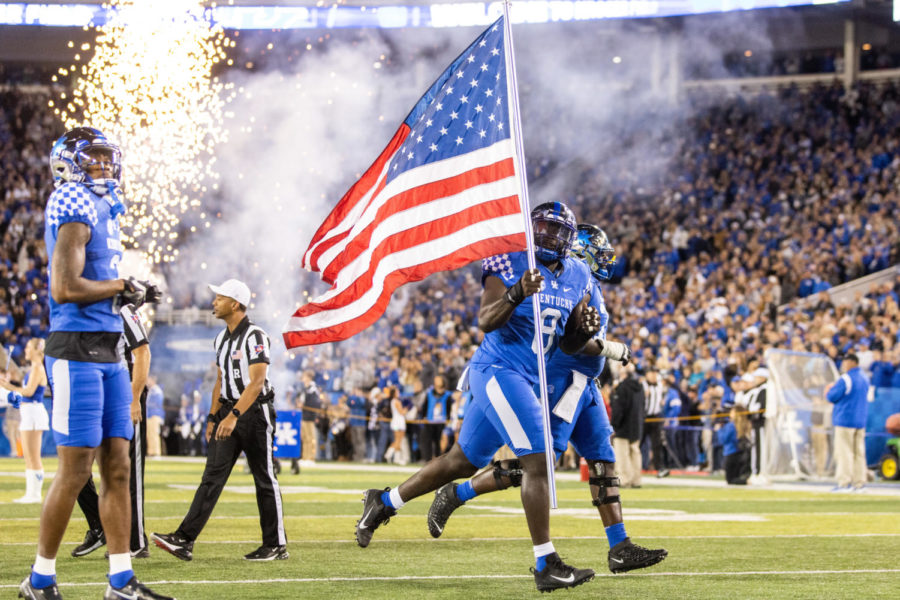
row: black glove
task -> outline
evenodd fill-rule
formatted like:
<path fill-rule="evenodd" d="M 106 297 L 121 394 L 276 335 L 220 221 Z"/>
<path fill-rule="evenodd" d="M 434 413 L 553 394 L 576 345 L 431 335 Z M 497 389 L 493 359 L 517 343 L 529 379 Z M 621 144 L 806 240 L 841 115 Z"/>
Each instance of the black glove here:
<path fill-rule="evenodd" d="M 146 289 L 144 303 L 157 304 L 162 300 L 163 294 L 162 290 L 157 286 L 148 281 L 139 282 L 145 285 Z"/>
<path fill-rule="evenodd" d="M 120 295 L 122 305 L 128 304 L 132 304 L 136 310 L 146 303 L 158 304 L 161 300 L 163 295 L 159 287 L 146 280 L 138 280 L 133 277 L 129 277 L 125 282 L 125 290 Z"/>
<path fill-rule="evenodd" d="M 121 305 L 129 304 L 133 305 L 136 311 L 144 302 L 146 297 L 147 287 L 144 282 L 138 281 L 134 277 L 130 277 L 124 281 L 126 287 L 119 295 L 121 301 Z"/>

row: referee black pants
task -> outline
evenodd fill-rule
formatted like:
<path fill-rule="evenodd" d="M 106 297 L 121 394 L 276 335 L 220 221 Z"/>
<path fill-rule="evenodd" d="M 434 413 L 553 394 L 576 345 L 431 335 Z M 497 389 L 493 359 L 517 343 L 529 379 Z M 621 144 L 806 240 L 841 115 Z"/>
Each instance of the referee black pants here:
<path fill-rule="evenodd" d="M 263 544 L 272 547 L 286 544 L 283 518 L 281 493 L 273 467 L 273 438 L 275 427 L 275 411 L 271 404 L 255 402 L 239 419 L 231 435 L 225 440 L 215 440 L 215 429 L 209 442 L 206 465 L 201 481 L 189 510 L 176 533 L 191 541 L 197 538 L 208 521 L 235 463 L 242 451 L 246 454 L 249 467 L 254 478 Z M 217 414 L 219 421 L 228 415 L 233 407 L 232 403 L 224 403 Z"/>
<path fill-rule="evenodd" d="M 130 445 L 130 455 L 131 469 L 130 480 L 131 504 L 131 527 L 130 550 L 135 552 L 147 546 L 147 541 L 144 523 L 144 478 L 147 434 L 146 423 L 146 405 L 144 396 L 141 401 L 141 408 L 143 417 L 139 425 L 135 426 L 135 434 Z M 98 494 L 92 477 L 90 477 L 77 498 L 78 504 L 85 516 L 90 528 L 96 530 L 102 530 L 102 525 L 100 519 Z"/>
<path fill-rule="evenodd" d="M 660 471 L 667 468 L 667 463 L 665 449 L 663 443 L 663 437 L 665 434 L 663 427 L 663 421 L 658 421 L 644 422 L 644 441 L 649 438 L 651 455 L 650 460 L 650 464 L 655 470 Z M 648 418 L 659 418 L 658 414 L 657 416 L 648 416 Z"/>

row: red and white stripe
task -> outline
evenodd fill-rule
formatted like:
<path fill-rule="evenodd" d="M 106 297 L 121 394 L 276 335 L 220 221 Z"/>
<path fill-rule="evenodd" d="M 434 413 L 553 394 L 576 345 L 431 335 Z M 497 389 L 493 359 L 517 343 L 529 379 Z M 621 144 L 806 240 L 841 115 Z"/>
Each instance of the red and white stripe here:
<path fill-rule="evenodd" d="M 420 166 L 386 182 L 390 161 L 410 130 L 403 124 L 378 160 L 342 199 L 315 234 L 303 259 L 304 268 L 321 272 L 324 280 L 333 285 L 329 291 L 296 311 L 285 329 L 284 337 L 287 347 L 293 347 L 346 339 L 371 325 L 383 314 L 394 290 L 405 283 L 420 280 L 437 271 L 451 270 L 487 256 L 525 249 L 526 243 L 513 157 L 515 145 L 509 140 L 456 157 Z"/>

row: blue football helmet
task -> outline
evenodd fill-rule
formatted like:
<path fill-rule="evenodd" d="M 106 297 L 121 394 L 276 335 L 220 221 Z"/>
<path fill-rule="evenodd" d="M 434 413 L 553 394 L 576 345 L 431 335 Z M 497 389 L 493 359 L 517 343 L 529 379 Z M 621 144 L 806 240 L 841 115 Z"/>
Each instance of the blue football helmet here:
<path fill-rule="evenodd" d="M 561 260 L 567 256 L 575 240 L 576 232 L 576 220 L 573 212 L 564 204 L 560 202 L 547 202 L 539 205 L 531 211 L 532 225 L 535 249 L 535 257 L 542 262 L 552 262 Z"/>
<path fill-rule="evenodd" d="M 99 130 L 89 127 L 79 127 L 68 131 L 55 142 L 50 152 L 49 161 L 56 188 L 66 182 L 80 182 L 85 184 L 98 194 L 105 194 L 106 191 L 119 186 L 121 179 L 122 166 L 121 151 L 118 146 L 114 144 Z M 112 178 L 92 179 L 85 170 L 90 166 L 103 162 L 112 164 Z"/>
<path fill-rule="evenodd" d="M 599 227 L 589 224 L 578 224 L 576 238 L 572 248 L 572 254 L 587 264 L 595 278 L 601 281 L 609 280 L 612 275 L 612 271 L 617 259 L 615 251 L 608 238 L 607 234 Z"/>

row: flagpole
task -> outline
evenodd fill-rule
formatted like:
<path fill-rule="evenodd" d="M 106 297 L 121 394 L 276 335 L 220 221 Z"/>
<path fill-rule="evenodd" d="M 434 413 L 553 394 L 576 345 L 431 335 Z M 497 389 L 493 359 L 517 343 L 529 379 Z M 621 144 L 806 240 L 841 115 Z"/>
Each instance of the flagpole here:
<path fill-rule="evenodd" d="M 534 256 L 534 245 L 524 156 L 524 148 L 521 124 L 511 25 L 509 14 L 510 0 L 504 0 L 503 6 L 504 14 L 504 36 L 506 75 L 509 102 L 511 131 L 516 150 L 514 163 L 520 188 L 519 196 L 525 227 L 528 266 L 531 271 L 537 268 Z M 543 349 L 542 321 L 539 301 L 532 301 L 535 330 L 535 342 L 534 347 L 540 349 L 537 353 L 541 405 L 544 425 L 544 436 L 548 486 L 551 508 L 557 508 L 557 498 L 555 482 L 555 456 L 551 430 L 545 359 Z"/>

